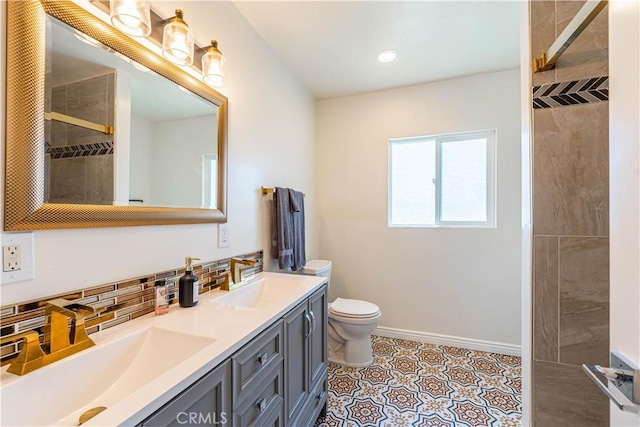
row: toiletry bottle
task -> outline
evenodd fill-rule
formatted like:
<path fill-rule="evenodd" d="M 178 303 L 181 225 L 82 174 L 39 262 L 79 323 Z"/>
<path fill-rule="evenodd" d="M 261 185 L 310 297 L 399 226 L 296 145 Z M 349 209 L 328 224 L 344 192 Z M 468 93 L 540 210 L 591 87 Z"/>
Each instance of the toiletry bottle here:
<path fill-rule="evenodd" d="M 169 294 L 169 288 L 165 279 L 161 279 L 156 281 L 154 285 L 155 295 L 155 314 L 160 315 L 165 314 L 169 312 L 170 299 Z"/>
<path fill-rule="evenodd" d="M 179 305 L 182 307 L 190 307 L 195 306 L 198 302 L 199 286 L 198 277 L 192 274 L 192 261 L 197 260 L 201 258 L 187 257 L 185 258 L 186 264 L 186 270 L 184 275 L 179 280 Z"/>

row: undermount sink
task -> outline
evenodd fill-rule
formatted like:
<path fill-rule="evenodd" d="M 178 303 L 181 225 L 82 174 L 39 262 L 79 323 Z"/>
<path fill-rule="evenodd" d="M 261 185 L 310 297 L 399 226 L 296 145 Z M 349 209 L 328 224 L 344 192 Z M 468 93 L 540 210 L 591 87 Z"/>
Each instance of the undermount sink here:
<path fill-rule="evenodd" d="M 183 360 L 213 343 L 215 339 L 153 327 L 149 327 L 110 342 L 98 345 L 49 366 L 3 384 L 0 391 L 2 397 L 0 424 L 13 426 L 62 425 L 78 425 L 78 419 L 86 411 L 99 406 L 105 406 L 108 410 L 111 405 L 123 400 Z M 32 402 L 33 411 L 24 411 L 25 402 Z"/>
<path fill-rule="evenodd" d="M 222 304 L 251 308 L 267 308 L 276 304 L 285 299 L 288 299 L 292 294 L 304 290 L 304 281 L 297 279 L 287 279 L 267 277 L 245 285 L 241 287 L 228 292 L 227 294 L 212 299 L 211 302 Z"/>

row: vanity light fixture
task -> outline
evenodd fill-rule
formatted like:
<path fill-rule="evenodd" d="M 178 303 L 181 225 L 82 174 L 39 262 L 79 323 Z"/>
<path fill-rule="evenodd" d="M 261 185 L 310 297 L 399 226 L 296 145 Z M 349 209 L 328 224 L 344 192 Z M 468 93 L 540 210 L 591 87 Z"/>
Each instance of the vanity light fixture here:
<path fill-rule="evenodd" d="M 141 37 L 148 36 L 151 32 L 151 21 L 150 6 L 148 1 L 130 0 L 110 0 L 110 20 L 113 25 L 120 30 L 125 33 L 132 36 Z"/>
<path fill-rule="evenodd" d="M 378 56 L 378 61 L 383 63 L 390 62 L 396 59 L 397 53 L 395 50 L 383 50 Z"/>
<path fill-rule="evenodd" d="M 194 51 L 194 39 L 192 33 L 183 18 L 183 12 L 176 8 L 175 16 L 167 20 L 163 30 L 162 49 L 163 56 L 170 61 L 178 65 L 184 66 L 188 66 L 193 63 Z"/>
<path fill-rule="evenodd" d="M 218 87 L 226 85 L 226 71 L 225 66 L 226 60 L 218 48 L 218 44 L 216 40 L 212 40 L 211 45 L 204 49 L 205 52 L 202 57 L 202 78 L 205 83 L 213 87 Z"/>

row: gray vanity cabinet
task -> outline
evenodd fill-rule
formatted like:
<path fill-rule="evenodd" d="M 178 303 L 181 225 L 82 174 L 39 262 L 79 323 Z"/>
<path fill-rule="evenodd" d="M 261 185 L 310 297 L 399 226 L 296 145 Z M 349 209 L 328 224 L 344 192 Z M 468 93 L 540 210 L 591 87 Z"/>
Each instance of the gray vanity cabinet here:
<path fill-rule="evenodd" d="M 154 427 L 196 425 L 223 425 L 237 427 L 267 426 L 272 427 L 307 427 L 313 425 L 320 413 L 326 410 L 328 349 L 327 344 L 327 286 L 324 285 L 283 317 L 272 324 L 231 356 L 136 427 Z"/>
<path fill-rule="evenodd" d="M 293 309 L 284 317 L 285 335 L 285 409 L 286 425 L 293 426 L 304 426 L 311 425 L 323 410 L 326 404 L 327 348 L 327 287 L 323 286 L 306 300 Z"/>
<path fill-rule="evenodd" d="M 227 360 L 200 379 L 181 393 L 174 399 L 144 421 L 137 427 L 156 427 L 194 425 L 228 425 L 231 412 L 231 361 Z"/>

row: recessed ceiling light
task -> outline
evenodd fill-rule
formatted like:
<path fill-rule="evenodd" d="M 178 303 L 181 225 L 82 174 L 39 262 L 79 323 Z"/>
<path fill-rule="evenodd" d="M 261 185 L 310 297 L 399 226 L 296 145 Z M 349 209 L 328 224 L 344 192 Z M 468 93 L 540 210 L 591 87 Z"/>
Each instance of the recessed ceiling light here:
<path fill-rule="evenodd" d="M 384 63 L 394 61 L 398 53 L 394 50 L 383 50 L 378 56 L 378 61 Z"/>

